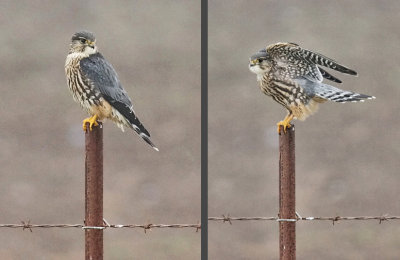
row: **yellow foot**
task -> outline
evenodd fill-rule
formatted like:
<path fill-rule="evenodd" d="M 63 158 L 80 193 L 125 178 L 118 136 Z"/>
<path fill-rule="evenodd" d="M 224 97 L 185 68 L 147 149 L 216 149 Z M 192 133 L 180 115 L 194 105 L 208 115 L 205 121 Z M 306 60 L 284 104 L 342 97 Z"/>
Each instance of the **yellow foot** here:
<path fill-rule="evenodd" d="M 290 123 L 294 116 L 290 113 L 284 118 L 284 120 L 277 123 L 277 130 L 280 135 L 280 128 L 281 130 L 280 126 L 283 126 L 284 131 L 286 134 L 286 129 L 291 127 L 291 124 Z"/>
<path fill-rule="evenodd" d="M 283 126 L 284 131 L 286 134 L 286 129 L 291 127 L 291 126 L 290 122 L 285 121 L 281 121 L 277 123 L 277 130 L 280 135 L 280 128 L 281 130 L 280 126 Z"/>
<path fill-rule="evenodd" d="M 92 130 L 92 126 L 95 125 L 93 126 L 97 126 L 99 125 L 97 121 L 97 115 L 95 115 L 89 118 L 87 118 L 83 120 L 83 129 L 86 133 L 87 128 L 86 123 L 89 123 L 89 128 L 91 132 Z"/>

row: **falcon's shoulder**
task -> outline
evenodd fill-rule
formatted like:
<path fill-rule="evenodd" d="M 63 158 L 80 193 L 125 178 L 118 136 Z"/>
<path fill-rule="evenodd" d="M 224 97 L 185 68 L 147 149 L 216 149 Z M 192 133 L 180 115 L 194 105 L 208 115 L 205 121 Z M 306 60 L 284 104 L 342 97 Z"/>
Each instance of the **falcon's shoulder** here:
<path fill-rule="evenodd" d="M 285 59 L 289 58 L 289 55 L 291 55 L 295 53 L 301 49 L 298 44 L 292 43 L 285 43 L 279 42 L 277 43 L 268 45 L 266 48 L 267 51 L 270 56 L 274 59 L 278 59 L 282 58 Z"/>
<path fill-rule="evenodd" d="M 80 64 L 80 68 L 82 73 L 88 81 L 104 95 L 106 99 L 109 99 L 121 102 L 127 105 L 131 106 L 131 102 L 126 92 L 123 88 L 120 82 L 117 74 L 113 67 L 100 53 L 97 53 L 81 59 Z"/>

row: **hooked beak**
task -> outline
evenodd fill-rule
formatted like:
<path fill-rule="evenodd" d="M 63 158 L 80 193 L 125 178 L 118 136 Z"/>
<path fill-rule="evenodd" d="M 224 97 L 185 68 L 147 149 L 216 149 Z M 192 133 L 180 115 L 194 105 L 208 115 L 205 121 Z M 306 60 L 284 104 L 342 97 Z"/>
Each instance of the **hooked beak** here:
<path fill-rule="evenodd" d="M 258 60 L 256 59 L 251 60 L 250 58 L 250 65 L 253 66 L 257 64 L 258 62 Z"/>
<path fill-rule="evenodd" d="M 88 41 L 89 48 L 90 47 L 94 49 L 95 47 L 95 41 Z"/>

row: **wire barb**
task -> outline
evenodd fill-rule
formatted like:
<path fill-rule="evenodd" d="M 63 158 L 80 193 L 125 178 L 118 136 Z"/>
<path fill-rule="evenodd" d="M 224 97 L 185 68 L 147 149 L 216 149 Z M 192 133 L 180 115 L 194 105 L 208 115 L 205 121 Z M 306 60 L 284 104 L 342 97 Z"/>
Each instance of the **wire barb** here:
<path fill-rule="evenodd" d="M 31 228 L 30 220 L 26 221 L 28 222 L 22 221 L 21 222 L 23 225 L 23 230 L 28 229 L 31 231 L 29 232 L 33 232 Z"/>

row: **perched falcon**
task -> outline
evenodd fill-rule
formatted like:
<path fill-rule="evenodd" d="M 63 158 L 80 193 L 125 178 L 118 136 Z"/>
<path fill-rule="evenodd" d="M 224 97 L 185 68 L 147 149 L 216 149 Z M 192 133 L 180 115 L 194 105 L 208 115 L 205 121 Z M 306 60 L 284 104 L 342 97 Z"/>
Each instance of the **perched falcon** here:
<path fill-rule="evenodd" d="M 91 131 L 93 125 L 98 125 L 97 120 L 109 119 L 116 123 L 121 130 L 124 131 L 124 126 L 128 127 L 134 130 L 154 149 L 158 151 L 158 148 L 151 142 L 149 133 L 138 119 L 133 109 L 132 103 L 127 93 L 120 83 L 118 76 L 111 64 L 106 60 L 98 50 L 96 43 L 95 37 L 91 32 L 83 31 L 75 33 L 72 37 L 69 52 L 66 59 L 65 68 L 68 86 L 73 96 L 74 100 L 80 104 L 91 116 L 83 120 L 83 128 L 85 132 L 87 122 Z"/>
<path fill-rule="evenodd" d="M 337 63 L 337 62 L 318 53 L 307 50 L 294 43 L 277 43 L 268 46 L 252 56 L 251 55 L 249 68 L 253 73 L 257 74 L 257 80 L 263 93 L 271 97 L 277 102 L 285 107 L 289 111 L 284 120 L 277 123 L 279 133 L 282 125 L 285 132 L 289 126 L 292 119 L 304 120 L 310 115 L 317 111 L 318 104 L 329 100 L 342 103 L 350 101 L 355 102 L 361 101 L 362 102 L 366 99 L 374 99 L 375 97 L 343 90 L 321 82 L 325 79 L 338 83 L 342 82 L 319 66 L 323 66 L 344 73 L 357 76 L 357 72 Z"/>

